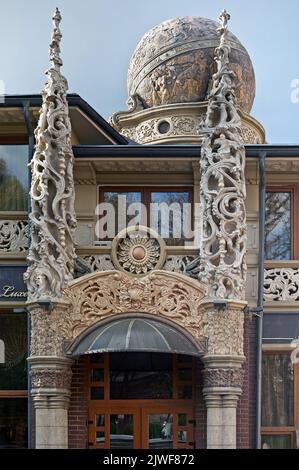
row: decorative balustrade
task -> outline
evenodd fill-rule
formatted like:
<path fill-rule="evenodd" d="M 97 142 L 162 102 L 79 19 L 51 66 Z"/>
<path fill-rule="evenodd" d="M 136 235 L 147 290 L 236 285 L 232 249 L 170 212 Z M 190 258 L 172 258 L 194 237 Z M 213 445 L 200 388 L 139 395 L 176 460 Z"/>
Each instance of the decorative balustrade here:
<path fill-rule="evenodd" d="M 0 220 L 0 252 L 25 252 L 28 248 L 29 241 L 28 234 L 28 220 Z"/>
<path fill-rule="evenodd" d="M 279 267 L 277 268 L 265 269 L 264 284 L 264 301 L 299 301 L 299 268 Z"/>

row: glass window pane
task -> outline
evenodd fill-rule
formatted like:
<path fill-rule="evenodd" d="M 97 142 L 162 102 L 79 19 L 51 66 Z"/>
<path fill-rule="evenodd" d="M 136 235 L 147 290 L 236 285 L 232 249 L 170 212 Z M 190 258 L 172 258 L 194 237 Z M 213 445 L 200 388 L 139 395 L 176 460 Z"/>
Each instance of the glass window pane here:
<path fill-rule="evenodd" d="M 114 236 L 127 226 L 132 219 L 136 217 L 136 225 L 141 224 L 141 192 L 136 192 L 118 191 L 112 192 L 104 191 L 104 203 L 110 203 L 114 207 L 115 215 L 115 232 Z M 104 232 L 107 228 L 104 224 Z M 104 238 L 105 234 L 101 237 Z M 142 225 L 147 225 L 146 221 L 146 223 Z"/>
<path fill-rule="evenodd" d="M 94 368 L 92 369 L 91 370 L 91 382 L 103 382 L 104 380 L 104 370 L 100 368 Z"/>
<path fill-rule="evenodd" d="M 185 413 L 182 413 L 178 414 L 178 425 L 181 426 L 186 426 L 187 424 L 187 414 Z"/>
<path fill-rule="evenodd" d="M 291 192 L 267 192 L 266 197 L 265 229 L 266 230 L 265 239 L 265 258 L 271 260 L 286 260 L 291 259 L 292 254 L 291 245 L 292 236 L 291 221 Z"/>
<path fill-rule="evenodd" d="M 111 353 L 109 357 L 110 363 L 110 399 L 168 399 L 173 397 L 173 364 L 172 355 L 168 354 L 150 353 Z"/>
<path fill-rule="evenodd" d="M 179 430 L 178 433 L 178 443 L 181 444 L 186 443 L 187 441 L 187 431 L 183 430 Z"/>
<path fill-rule="evenodd" d="M 120 448 L 124 449 L 129 448 L 134 448 L 134 443 L 133 414 L 116 414 L 114 415 L 110 415 L 110 449 Z"/>
<path fill-rule="evenodd" d="M 148 425 L 149 445 L 149 449 L 164 449 L 173 448 L 173 414 L 151 414 L 148 418 Z"/>
<path fill-rule="evenodd" d="M 96 417 L 96 427 L 103 427 L 105 424 L 105 415 L 103 414 L 97 414 Z"/>
<path fill-rule="evenodd" d="M 290 354 L 264 354 L 263 357 L 262 382 L 262 426 L 289 426 L 293 425 L 293 369 Z"/>
<path fill-rule="evenodd" d="M 172 398 L 172 371 L 111 371 L 110 376 L 110 399 L 168 399 Z"/>
<path fill-rule="evenodd" d="M 96 431 L 96 444 L 105 444 L 105 432 L 103 431 Z"/>
<path fill-rule="evenodd" d="M 100 400 L 104 399 L 104 387 L 91 387 L 90 392 L 90 396 L 91 400 Z"/>
<path fill-rule="evenodd" d="M 285 435 L 281 434 L 283 435 L 262 435 L 262 446 L 261 444 L 262 449 L 291 449 L 292 447 L 292 442 L 291 435 Z"/>
<path fill-rule="evenodd" d="M 28 145 L 0 145 L 0 211 L 26 211 L 28 206 Z"/>
<path fill-rule="evenodd" d="M 27 355 L 27 321 L 26 314 L 12 314 L 0 314 L 0 337 L 3 355 L 4 357 L 0 358 L 0 390 L 27 390 L 27 363 L 26 359 Z"/>
<path fill-rule="evenodd" d="M 178 387 L 178 398 L 181 399 L 191 399 L 192 397 L 192 385 L 183 385 Z"/>
<path fill-rule="evenodd" d="M 178 380 L 181 381 L 191 381 L 192 379 L 192 369 L 182 368 L 183 369 L 178 369 Z"/>
<path fill-rule="evenodd" d="M 191 205 L 186 203 L 190 203 L 190 193 L 181 191 L 166 192 L 160 191 L 151 192 L 151 228 L 158 232 L 168 245 L 183 245 L 185 239 L 191 239 L 192 235 L 190 234 L 192 217 L 191 212 Z"/>
<path fill-rule="evenodd" d="M 104 354 L 92 354 L 90 357 L 90 363 L 95 364 L 103 364 L 104 362 Z"/>
<path fill-rule="evenodd" d="M 180 355 L 182 354 L 178 355 L 177 356 L 177 362 L 180 363 L 192 363 L 193 359 L 193 357 L 192 356 L 184 355 Z"/>
<path fill-rule="evenodd" d="M 19 398 L 0 398 L 0 448 L 27 448 L 27 399 Z"/>

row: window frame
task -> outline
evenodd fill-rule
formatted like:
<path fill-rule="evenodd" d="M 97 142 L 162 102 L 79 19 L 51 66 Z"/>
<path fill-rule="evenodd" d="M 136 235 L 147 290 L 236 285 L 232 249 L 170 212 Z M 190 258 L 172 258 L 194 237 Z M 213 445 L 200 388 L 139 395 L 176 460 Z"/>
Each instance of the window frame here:
<path fill-rule="evenodd" d="M 193 185 L 189 185 L 179 186 L 177 185 L 169 186 L 157 185 L 159 186 L 151 185 L 146 186 L 124 185 L 108 185 L 98 185 L 98 198 L 99 204 L 104 203 L 104 192 L 141 192 L 141 202 L 146 206 L 147 210 L 147 226 L 150 227 L 150 210 L 149 210 L 151 199 L 151 192 L 180 192 L 182 193 L 187 192 L 189 195 L 189 201 L 191 205 L 191 229 L 194 230 L 194 189 Z M 98 238 L 99 241 L 109 241 L 105 239 Z M 190 241 L 193 239 L 187 239 L 184 241 Z"/>
<path fill-rule="evenodd" d="M 26 427 L 27 428 L 26 447 L 28 449 L 29 441 L 29 432 L 32 432 L 29 428 L 29 423 L 28 419 L 29 407 L 31 406 L 30 399 L 30 395 L 28 389 L 28 368 L 29 366 L 27 362 L 26 380 L 27 384 L 27 388 L 22 390 L 10 389 L 0 389 L 0 399 L 8 400 L 11 399 L 26 399 L 27 403 Z M 0 306 L 0 316 L 4 314 L 6 315 L 13 314 L 13 309 L 1 308 Z M 26 329 L 27 335 L 27 341 L 26 358 L 28 355 L 28 337 L 29 333 L 28 328 L 28 311 L 25 315 L 26 317 L 26 321 L 27 325 Z"/>
<path fill-rule="evenodd" d="M 261 426 L 261 435 L 291 435 L 292 448 L 296 448 L 296 430 L 299 426 L 299 362 L 294 364 L 293 365 L 293 426 Z M 287 354 L 291 355 L 292 349 L 276 349 L 274 348 L 270 350 L 265 350 L 261 353 L 264 355 L 283 355 Z"/>
<path fill-rule="evenodd" d="M 29 396 L 28 391 L 28 386 L 27 388 L 22 390 L 20 389 L 1 389 L 0 387 L 0 398 L 25 398 Z M 14 314 L 13 309 L 4 309 L 0 307 L 0 316 L 6 314 L 4 315 Z M 28 363 L 27 366 L 27 371 L 26 375 L 28 378 Z M 25 317 L 26 315 L 26 321 L 28 313 L 24 313 Z M 29 333 L 27 328 L 27 339 Z M 27 356 L 28 355 L 28 351 L 26 351 Z"/>
<path fill-rule="evenodd" d="M 279 261 L 284 261 L 299 260 L 299 217 L 295 215 L 299 213 L 299 186 L 285 185 L 287 186 L 271 186 L 266 186 L 266 192 L 274 192 L 278 193 L 287 192 L 291 194 L 291 215 L 290 213 L 291 221 L 291 255 L 290 260 L 276 260 Z M 265 261 L 275 261 L 275 259 L 268 259 Z"/>
<path fill-rule="evenodd" d="M 26 191 L 29 195 L 30 189 L 30 171 L 28 168 L 28 166 L 31 160 L 32 156 L 31 157 L 30 145 L 28 137 L 23 140 L 22 138 L 13 138 L 9 139 L 5 138 L 2 141 L 0 135 L 0 147 L 3 146 L 26 146 L 27 148 L 27 159 L 26 163 L 28 182 L 27 180 L 28 186 L 26 190 Z M 30 210 L 28 200 L 28 196 L 26 201 L 25 208 L 20 210 L 19 209 L 15 210 L 0 210 L 1 215 L 2 213 L 2 218 L 7 217 L 6 214 L 23 213 L 28 214 Z"/>

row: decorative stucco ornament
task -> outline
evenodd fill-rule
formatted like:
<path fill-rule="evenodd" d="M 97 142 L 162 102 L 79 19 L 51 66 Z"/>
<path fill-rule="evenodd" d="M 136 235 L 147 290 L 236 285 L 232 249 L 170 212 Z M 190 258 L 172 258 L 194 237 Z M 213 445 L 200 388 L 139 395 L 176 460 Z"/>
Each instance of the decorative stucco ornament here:
<path fill-rule="evenodd" d="M 73 234 L 76 224 L 74 205 L 73 156 L 71 141 L 71 125 L 69 117 L 67 98 L 68 83 L 59 70 L 63 63 L 60 57 L 60 42 L 62 36 L 59 27 L 61 19 L 60 13 L 57 8 L 53 16 L 54 29 L 50 46 L 50 58 L 51 66 L 46 72 L 47 78 L 42 95 L 43 100 L 38 125 L 35 131 L 36 143 L 36 150 L 30 165 L 32 173 L 30 226 L 31 243 L 27 259 L 29 266 L 24 277 L 28 287 L 28 302 L 45 298 L 58 299 L 63 298 L 63 290 L 73 277 L 74 263 L 76 257 L 74 249 Z"/>
<path fill-rule="evenodd" d="M 245 259 L 246 247 L 246 224 L 245 199 L 246 195 L 245 180 L 245 150 L 241 132 L 241 121 L 235 105 L 235 73 L 228 68 L 230 48 L 226 40 L 228 32 L 227 25 L 230 15 L 224 10 L 219 17 L 221 27 L 217 30 L 221 37 L 219 46 L 215 51 L 215 59 L 217 66 L 217 71 L 213 76 L 206 118 L 202 126 L 202 131 L 205 135 L 202 145 L 201 156 L 201 197 L 203 226 L 202 231 L 203 235 L 199 257 L 189 265 L 188 270 L 190 275 L 197 278 L 209 287 L 209 294 L 211 298 L 244 299 L 245 293 L 246 267 Z"/>
<path fill-rule="evenodd" d="M 111 256 L 114 266 L 118 269 L 132 275 L 141 277 L 146 275 L 154 269 L 160 269 L 164 264 L 166 255 L 165 244 L 161 237 L 154 231 L 148 227 L 138 226 L 133 226 L 125 229 L 116 236 L 112 243 Z"/>

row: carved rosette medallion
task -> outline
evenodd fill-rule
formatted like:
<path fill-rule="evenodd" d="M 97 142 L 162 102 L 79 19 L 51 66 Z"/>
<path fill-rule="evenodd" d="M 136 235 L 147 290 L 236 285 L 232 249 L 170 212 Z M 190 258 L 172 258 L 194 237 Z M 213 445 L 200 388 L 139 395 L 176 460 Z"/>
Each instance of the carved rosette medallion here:
<path fill-rule="evenodd" d="M 166 253 L 165 250 L 165 243 L 157 233 L 146 227 L 134 226 L 120 232 L 115 238 L 112 244 L 112 249 L 111 254 L 112 260 L 116 268 L 129 274 L 134 276 L 141 277 L 146 275 L 154 269 L 159 269 L 164 265 Z"/>

